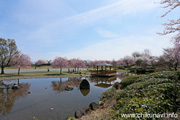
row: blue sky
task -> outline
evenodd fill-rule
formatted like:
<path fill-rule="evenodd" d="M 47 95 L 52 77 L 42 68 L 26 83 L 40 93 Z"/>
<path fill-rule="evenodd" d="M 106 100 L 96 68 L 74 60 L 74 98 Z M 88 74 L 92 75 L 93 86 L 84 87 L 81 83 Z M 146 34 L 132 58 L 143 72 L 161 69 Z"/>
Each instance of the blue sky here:
<path fill-rule="evenodd" d="M 179 8 L 175 10 L 170 14 L 163 18 L 159 17 L 167 10 L 161 8 L 159 4 L 158 0 L 0 0 L 0 37 L 6 39 L 8 38 L 15 39 L 19 50 L 23 53 L 27 54 L 31 57 L 32 61 L 36 61 L 40 59 L 51 60 L 58 56 L 65 57 L 69 59 L 74 58 L 78 58 L 88 60 L 110 60 L 114 59 L 117 60 L 127 55 L 131 55 L 132 52 L 137 51 L 141 52 L 145 49 L 149 49 L 153 55 L 161 55 L 163 51 L 162 48 L 173 46 L 170 40 L 173 35 L 160 36 L 156 32 L 162 32 L 164 27 L 161 25 L 169 19 L 176 19 L 179 15 Z"/>

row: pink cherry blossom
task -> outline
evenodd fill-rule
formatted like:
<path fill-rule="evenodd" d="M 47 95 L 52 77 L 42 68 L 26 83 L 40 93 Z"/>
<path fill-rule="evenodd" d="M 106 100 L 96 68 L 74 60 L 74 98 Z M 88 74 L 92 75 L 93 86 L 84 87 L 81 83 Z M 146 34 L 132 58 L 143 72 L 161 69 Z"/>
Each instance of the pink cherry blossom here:
<path fill-rule="evenodd" d="M 77 69 L 81 68 L 85 68 L 86 66 L 84 61 L 79 59 L 74 59 L 76 58 L 70 60 L 70 64 L 74 69 L 75 67 L 75 72 L 77 67 Z"/>
<path fill-rule="evenodd" d="M 53 68 L 60 68 L 60 74 L 62 74 L 62 68 L 63 68 L 67 67 L 68 63 L 68 60 L 66 58 L 58 57 L 55 59 L 54 60 L 51 65 L 52 65 Z"/>
<path fill-rule="evenodd" d="M 13 67 L 18 68 L 18 75 L 19 75 L 21 67 L 22 68 L 26 68 L 31 67 L 31 61 L 29 56 L 28 55 L 20 54 L 22 55 L 18 55 L 14 57 L 12 61 Z"/>

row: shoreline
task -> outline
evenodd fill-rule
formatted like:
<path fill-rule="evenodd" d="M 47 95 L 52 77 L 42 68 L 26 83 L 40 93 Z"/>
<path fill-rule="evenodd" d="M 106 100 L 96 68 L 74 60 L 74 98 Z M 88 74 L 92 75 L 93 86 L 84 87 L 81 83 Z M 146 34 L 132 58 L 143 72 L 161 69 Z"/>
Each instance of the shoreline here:
<path fill-rule="evenodd" d="M 13 80 L 22 79 L 26 79 L 41 78 L 59 78 L 74 77 L 89 77 L 89 75 L 74 74 L 70 74 L 66 75 L 47 75 L 49 76 L 45 75 L 39 75 L 25 76 L 19 76 L 5 77 L 0 78 L 0 81 L 7 80 Z"/>

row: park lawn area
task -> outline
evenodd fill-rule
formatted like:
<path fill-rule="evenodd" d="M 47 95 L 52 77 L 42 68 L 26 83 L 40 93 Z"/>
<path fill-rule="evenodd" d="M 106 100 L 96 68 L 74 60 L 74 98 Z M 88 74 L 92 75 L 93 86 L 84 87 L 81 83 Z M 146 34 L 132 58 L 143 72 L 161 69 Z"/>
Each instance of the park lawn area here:
<path fill-rule="evenodd" d="M 51 69 L 53 67 L 51 66 L 47 66 L 49 65 L 46 66 L 42 66 L 36 67 L 36 69 L 48 69 L 48 68 Z M 16 69 L 18 68 L 10 67 L 5 67 L 5 69 Z M 35 68 L 35 66 L 32 66 L 29 68 L 28 69 L 35 69 Z M 23 69 L 22 67 L 21 69 Z M 24 68 L 26 69 L 28 68 Z"/>
<path fill-rule="evenodd" d="M 16 73 L 2 74 L 0 74 L 0 80 L 2 80 L 8 78 L 21 78 L 26 77 L 24 78 L 28 77 L 32 78 L 34 77 L 38 77 L 36 76 L 41 77 L 55 77 L 53 76 L 58 77 L 58 76 L 63 77 L 68 77 L 73 76 L 71 77 L 76 76 L 85 76 L 89 75 L 84 73 L 86 73 L 89 71 L 84 71 L 86 70 L 82 71 L 81 70 L 81 74 L 76 73 L 78 72 L 74 73 L 68 73 L 67 71 L 63 71 L 61 75 L 60 76 L 60 72 L 23 72 L 19 74 L 21 75 L 19 75 Z"/>

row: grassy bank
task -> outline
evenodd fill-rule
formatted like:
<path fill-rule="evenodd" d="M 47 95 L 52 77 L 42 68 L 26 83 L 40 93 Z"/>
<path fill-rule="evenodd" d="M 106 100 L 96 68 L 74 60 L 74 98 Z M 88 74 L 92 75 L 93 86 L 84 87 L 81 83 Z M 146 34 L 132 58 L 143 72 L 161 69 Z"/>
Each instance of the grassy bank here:
<path fill-rule="evenodd" d="M 121 88 L 121 90 L 115 90 L 114 88 L 110 89 L 105 92 L 100 96 L 100 100 L 103 101 L 104 105 L 107 105 L 107 107 L 102 107 L 95 112 L 93 112 L 90 114 L 82 117 L 87 119 L 86 120 L 99 120 L 103 119 L 107 120 L 114 119 L 118 120 L 141 119 L 146 120 L 157 119 L 164 120 L 165 117 L 159 115 L 175 113 L 179 116 L 176 120 L 180 119 L 180 111 L 179 112 L 180 104 L 180 72 L 156 72 L 158 73 L 154 73 L 146 75 L 140 75 L 130 76 L 123 79 L 120 84 Z M 155 114 L 157 115 L 152 118 L 145 116 L 141 115 L 143 114 L 145 115 L 150 114 L 152 115 Z M 178 116 L 173 116 L 170 118 L 174 118 Z M 109 116 L 106 116 L 108 112 Z M 123 115 L 128 115 L 124 117 L 123 116 Z"/>
<path fill-rule="evenodd" d="M 0 80 L 11 80 L 16 79 L 31 78 L 41 78 L 56 77 L 69 77 L 73 76 L 71 77 L 79 76 L 86 77 L 84 76 L 89 76 L 88 71 L 81 71 L 81 74 L 77 73 L 79 72 L 72 73 L 64 72 L 60 75 L 60 73 L 58 72 L 28 72 L 20 73 L 20 75 L 19 75 L 16 73 L 4 74 L 0 74 Z"/>

